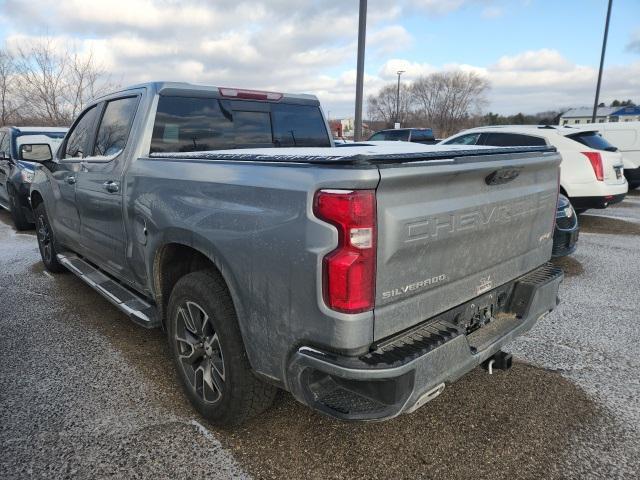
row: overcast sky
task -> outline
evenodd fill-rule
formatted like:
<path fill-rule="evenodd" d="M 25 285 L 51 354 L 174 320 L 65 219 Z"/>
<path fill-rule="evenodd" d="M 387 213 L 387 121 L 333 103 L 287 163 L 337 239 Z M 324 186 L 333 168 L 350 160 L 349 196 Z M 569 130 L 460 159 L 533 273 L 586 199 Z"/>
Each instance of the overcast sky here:
<path fill-rule="evenodd" d="M 357 0 L 306 1 L 302 0 L 208 0 L 0 0 L 0 36 L 9 48 L 45 34 L 56 38 L 60 46 L 71 41 L 83 52 L 92 51 L 117 82 L 127 84 L 150 80 L 167 80 L 317 94 L 331 117 L 353 116 L 357 33 Z M 488 110 L 505 114 L 521 112 L 531 113 L 564 107 L 589 105 L 593 102 L 607 0 L 411 0 L 397 1 L 369 0 L 365 94 L 373 93 L 386 83 L 395 81 L 397 70 L 406 70 L 402 80 L 410 81 L 418 75 L 440 70 L 473 69 L 491 81 Z M 640 0 L 614 0 L 601 98 L 607 103 L 616 98 L 640 101 Z"/>

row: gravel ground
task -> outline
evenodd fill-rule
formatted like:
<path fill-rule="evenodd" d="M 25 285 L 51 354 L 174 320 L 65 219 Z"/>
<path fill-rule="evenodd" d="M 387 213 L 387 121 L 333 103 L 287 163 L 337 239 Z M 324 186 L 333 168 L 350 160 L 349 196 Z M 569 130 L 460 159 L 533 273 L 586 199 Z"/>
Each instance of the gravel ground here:
<path fill-rule="evenodd" d="M 637 296 L 640 289 L 637 267 L 640 263 L 640 195 L 635 194 L 620 205 L 581 217 L 583 228 L 577 253 L 561 262 L 567 273 L 560 307 L 510 347 L 518 360 L 513 369 L 490 376 L 478 369 L 446 389 L 438 399 L 414 413 L 384 423 L 366 424 L 342 423 L 314 413 L 283 392 L 267 413 L 232 432 L 216 429 L 197 416 L 179 390 L 162 332 L 140 329 L 70 273 L 53 276 L 43 271 L 33 233 L 16 234 L 5 211 L 0 213 L 0 479 L 8 478 L 351 478 L 637 478 L 640 467 L 640 356 Z"/>

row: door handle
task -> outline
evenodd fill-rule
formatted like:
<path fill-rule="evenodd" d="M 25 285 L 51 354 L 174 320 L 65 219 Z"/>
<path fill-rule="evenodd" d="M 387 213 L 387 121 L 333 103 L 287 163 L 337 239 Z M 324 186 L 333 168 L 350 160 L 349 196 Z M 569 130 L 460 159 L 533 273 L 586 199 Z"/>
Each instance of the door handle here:
<path fill-rule="evenodd" d="M 72 185 L 76 183 L 76 177 L 72 175 L 73 176 L 67 176 L 66 179 L 66 183 Z"/>
<path fill-rule="evenodd" d="M 107 181 L 103 183 L 104 188 L 109 192 L 111 193 L 115 193 L 119 191 L 119 183 L 114 181 Z"/>

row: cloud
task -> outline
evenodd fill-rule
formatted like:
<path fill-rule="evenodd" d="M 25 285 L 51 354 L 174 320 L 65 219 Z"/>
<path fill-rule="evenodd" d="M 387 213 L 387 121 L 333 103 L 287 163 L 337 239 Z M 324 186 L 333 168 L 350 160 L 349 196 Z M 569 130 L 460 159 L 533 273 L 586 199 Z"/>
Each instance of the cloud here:
<path fill-rule="evenodd" d="M 473 0 L 413 0 L 409 2 L 412 7 L 420 9 L 432 15 L 445 15 L 461 8 L 466 4 L 473 3 Z"/>
<path fill-rule="evenodd" d="M 629 52 L 640 54 L 640 30 L 638 30 L 633 33 L 631 38 L 629 42 L 626 46 L 625 50 Z"/>
<path fill-rule="evenodd" d="M 573 69 L 574 65 L 561 55 L 557 50 L 547 49 L 541 49 L 534 51 L 528 51 L 512 56 L 504 56 L 499 59 L 496 65 L 492 66 L 494 70 L 505 71 L 521 70 L 522 71 L 565 71 Z"/>
<path fill-rule="evenodd" d="M 374 31 L 369 35 L 367 37 L 367 48 L 373 48 L 381 54 L 387 54 L 408 48 L 413 43 L 413 38 L 403 26 L 399 25 L 390 25 Z"/>
<path fill-rule="evenodd" d="M 483 9 L 481 14 L 482 18 L 489 19 L 494 19 L 502 16 L 504 13 L 503 9 L 499 7 L 495 6 L 488 6 Z"/>
<path fill-rule="evenodd" d="M 114 0 L 107 2 L 89 2 L 82 0 L 5 0 L 1 18 L 8 46 L 24 45 L 45 35 L 52 36 L 56 47 L 63 50 L 72 44 L 83 56 L 90 53 L 121 83 L 128 84 L 151 80 L 170 80 L 281 91 L 316 93 L 333 115 L 349 115 L 353 112 L 358 15 L 358 2 L 327 0 L 320 2 L 302 2 L 291 0 Z M 400 54 L 416 41 L 401 23 L 406 16 L 420 14 L 445 15 L 468 6 L 476 6 L 489 17 L 500 13 L 490 0 L 405 0 L 390 7 L 386 0 L 369 0 L 367 42 L 367 65 L 377 65 L 365 75 L 365 95 L 374 93 L 385 84 L 397 81 L 397 70 L 403 70 L 402 82 L 410 82 L 419 76 L 438 71 L 457 69 L 475 72 L 486 77 L 492 84 L 490 109 L 504 113 L 545 110 L 560 105 L 580 105 L 590 103 L 595 87 L 595 68 L 575 64 L 553 49 L 526 51 L 497 58 L 491 65 L 453 64 L 435 65 L 405 58 Z M 625 66 L 608 66 L 603 83 L 603 97 L 636 98 L 640 88 L 640 63 Z M 634 51 L 640 48 L 640 31 L 627 48 Z"/>
<path fill-rule="evenodd" d="M 472 71 L 486 78 L 492 85 L 489 93 L 490 109 L 502 113 L 535 112 L 568 106 L 579 106 L 591 104 L 593 98 L 597 77 L 597 68 L 574 64 L 554 50 L 543 49 L 535 51 L 527 51 L 511 56 L 503 56 L 495 63 L 486 67 L 463 64 L 448 64 L 440 66 L 410 62 L 402 59 L 393 59 L 385 63 L 377 74 L 386 84 L 396 80 L 396 70 L 407 70 L 402 77 L 403 81 L 412 82 L 417 76 L 439 71 L 451 71 L 455 70 Z M 627 98 L 636 99 L 640 88 L 640 60 L 630 65 L 610 66 L 604 72 L 601 96 L 605 102 L 617 98 Z"/>

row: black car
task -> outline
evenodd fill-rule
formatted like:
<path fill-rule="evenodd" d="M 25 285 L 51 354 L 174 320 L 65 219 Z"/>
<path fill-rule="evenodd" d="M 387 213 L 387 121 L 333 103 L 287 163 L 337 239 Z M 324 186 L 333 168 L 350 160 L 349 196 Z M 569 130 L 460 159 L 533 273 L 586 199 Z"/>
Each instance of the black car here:
<path fill-rule="evenodd" d="M 559 193 L 556 214 L 556 221 L 553 239 L 552 257 L 560 257 L 568 255 L 575 251 L 579 233 L 579 226 L 577 216 L 569 200 L 566 196 Z"/>
<path fill-rule="evenodd" d="M 432 129 L 428 128 L 402 128 L 398 129 L 387 129 L 376 132 L 369 137 L 368 141 L 402 141 L 426 144 L 435 144 L 437 141 L 434 136 Z"/>
<path fill-rule="evenodd" d="M 34 222 L 33 214 L 29 202 L 29 192 L 34 173 L 35 164 L 28 159 L 32 159 L 42 161 L 55 150 L 64 137 L 67 128 L 45 127 L 1 127 L 0 132 L 0 206 L 10 211 L 15 225 L 18 230 L 24 230 L 32 227 Z"/>

